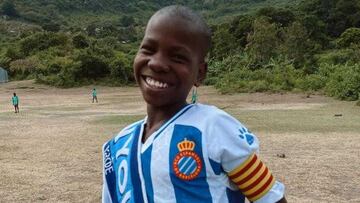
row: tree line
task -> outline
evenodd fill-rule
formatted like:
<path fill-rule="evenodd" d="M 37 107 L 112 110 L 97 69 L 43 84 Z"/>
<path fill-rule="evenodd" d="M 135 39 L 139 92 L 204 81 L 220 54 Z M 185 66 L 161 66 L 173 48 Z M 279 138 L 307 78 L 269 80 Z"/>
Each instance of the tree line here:
<path fill-rule="evenodd" d="M 321 91 L 330 96 L 347 100 L 358 100 L 360 95 L 360 1 L 342 0 L 308 0 L 303 2 L 295 9 L 289 9 L 269 7 L 263 8 L 252 15 L 241 15 L 234 18 L 229 22 L 218 24 L 213 27 L 214 34 L 213 45 L 210 55 L 209 77 L 207 83 L 215 86 L 225 93 L 238 92 L 287 91 L 305 91 L 310 92 Z"/>
<path fill-rule="evenodd" d="M 213 44 L 208 57 L 209 63 L 209 72 L 206 84 L 213 85 L 224 93 L 240 92 L 319 91 L 336 98 L 348 100 L 358 100 L 360 95 L 360 0 L 305 0 L 294 7 L 264 7 L 252 12 L 230 17 L 220 22 L 209 20 L 213 34 Z M 145 20 L 152 12 L 170 1 L 159 1 L 155 4 L 135 0 L 134 9 L 144 8 L 146 12 L 135 15 L 125 14 L 100 21 L 94 21 L 82 27 L 63 27 L 69 24 L 68 19 L 54 18 L 50 20 L 35 18 L 39 23 L 28 26 L 22 26 L 21 31 L 11 38 L 2 37 L 0 52 L 0 65 L 8 70 L 11 77 L 16 79 L 35 78 L 37 82 L 63 87 L 70 87 L 94 83 L 113 85 L 133 84 L 132 61 L 144 30 Z M 7 0 L 2 3 L 0 13 L 23 22 L 31 18 L 17 11 L 17 5 Z M 201 6 L 195 1 L 188 1 L 189 5 L 203 13 L 205 17 L 223 10 L 219 2 L 209 1 Z M 71 6 L 65 1 L 57 1 L 56 8 Z M 0 35 L 9 29 L 4 24 L 0 24 Z M 96 1 L 88 1 L 87 7 Z M 229 4 L 233 2 L 224 1 L 223 4 Z M 213 9 L 208 13 L 205 9 Z M 75 4 L 71 9 L 77 9 Z"/>

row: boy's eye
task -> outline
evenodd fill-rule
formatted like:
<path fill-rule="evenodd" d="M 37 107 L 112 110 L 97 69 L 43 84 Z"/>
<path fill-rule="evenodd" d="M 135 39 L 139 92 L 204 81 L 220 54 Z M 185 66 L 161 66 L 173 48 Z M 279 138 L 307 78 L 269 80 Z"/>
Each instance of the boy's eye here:
<path fill-rule="evenodd" d="M 177 63 L 184 63 L 188 61 L 187 57 L 183 55 L 179 54 L 173 54 L 175 55 L 171 56 L 172 60 Z"/>
<path fill-rule="evenodd" d="M 149 46 L 142 46 L 140 49 L 141 53 L 146 54 L 153 54 L 155 51 L 156 50 Z"/>

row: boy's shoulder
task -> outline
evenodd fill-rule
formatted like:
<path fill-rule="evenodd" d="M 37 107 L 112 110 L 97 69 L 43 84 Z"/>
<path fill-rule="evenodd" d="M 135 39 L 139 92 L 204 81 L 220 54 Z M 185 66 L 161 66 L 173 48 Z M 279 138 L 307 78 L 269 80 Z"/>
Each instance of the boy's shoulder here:
<path fill-rule="evenodd" d="M 230 120 L 237 121 L 237 119 L 233 117 L 233 116 L 221 109 L 215 106 L 211 105 L 204 104 L 198 103 L 199 104 L 195 104 L 190 113 L 194 115 L 194 117 L 199 118 L 205 121 L 214 120 L 221 120 L 225 119 L 226 120 Z"/>
<path fill-rule="evenodd" d="M 136 128 L 137 126 L 141 125 L 144 121 L 144 119 L 137 121 L 121 129 L 122 130 L 109 140 L 107 142 L 111 141 L 115 141 L 115 142 L 120 138 L 132 133 Z"/>
<path fill-rule="evenodd" d="M 219 114 L 225 113 L 226 115 L 226 112 L 217 107 L 217 106 L 205 104 L 199 103 L 197 103 L 193 105 L 193 109 L 197 111 L 199 113 L 203 114 L 205 113 L 206 115 Z"/>
<path fill-rule="evenodd" d="M 215 127 L 216 128 L 232 128 L 236 129 L 243 126 L 240 121 L 237 120 L 237 119 L 221 109 L 215 106 L 198 103 L 194 105 L 189 109 L 188 113 L 179 119 L 178 122 L 184 125 L 190 125 L 195 127 L 199 129 L 211 129 Z"/>

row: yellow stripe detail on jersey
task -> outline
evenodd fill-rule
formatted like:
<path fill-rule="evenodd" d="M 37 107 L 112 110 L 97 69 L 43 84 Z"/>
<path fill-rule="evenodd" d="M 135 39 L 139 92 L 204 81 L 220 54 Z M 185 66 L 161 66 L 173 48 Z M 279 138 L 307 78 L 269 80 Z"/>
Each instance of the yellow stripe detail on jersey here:
<path fill-rule="evenodd" d="M 243 192 L 245 196 L 251 195 L 251 194 L 255 192 L 263 186 L 271 177 L 272 176 L 271 173 L 267 173 L 265 177 L 261 180 L 259 184 L 258 184 L 249 190 L 244 192 Z"/>
<path fill-rule="evenodd" d="M 273 178 L 271 182 L 262 192 L 257 195 L 253 197 L 249 198 L 249 200 L 253 202 L 259 199 L 265 195 L 273 186 L 275 183 L 275 178 Z"/>
<path fill-rule="evenodd" d="M 245 178 L 257 168 L 261 162 L 260 159 L 256 159 L 255 163 L 253 164 L 252 165 L 248 170 L 244 171 L 244 173 L 239 175 L 239 176 L 231 180 L 235 181 L 233 182 L 238 182 Z"/>
<path fill-rule="evenodd" d="M 244 183 L 238 186 L 241 189 L 243 189 L 247 187 L 253 183 L 257 180 L 259 179 L 259 178 L 263 173 L 266 169 L 265 163 L 264 165 L 263 163 L 259 171 L 250 179 Z"/>
<path fill-rule="evenodd" d="M 252 161 L 250 160 L 252 160 L 254 156 L 257 156 L 254 154 L 250 156 L 246 161 L 236 168 L 230 172 L 229 171 L 228 176 L 232 176 L 239 172 L 240 171 L 247 166 L 248 163 Z"/>

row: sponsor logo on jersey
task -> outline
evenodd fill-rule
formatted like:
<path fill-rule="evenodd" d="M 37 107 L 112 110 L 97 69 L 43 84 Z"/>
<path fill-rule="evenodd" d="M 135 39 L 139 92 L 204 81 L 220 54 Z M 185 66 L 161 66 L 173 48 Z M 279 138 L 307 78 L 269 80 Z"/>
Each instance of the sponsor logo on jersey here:
<path fill-rule="evenodd" d="M 178 143 L 177 146 L 179 150 L 178 154 L 175 157 L 173 161 L 173 168 L 175 172 L 175 175 L 179 178 L 187 181 L 195 179 L 200 173 L 202 168 L 202 164 L 201 160 L 199 156 L 194 150 L 195 146 L 195 142 L 191 141 L 190 141 L 185 138 L 182 142 Z"/>

